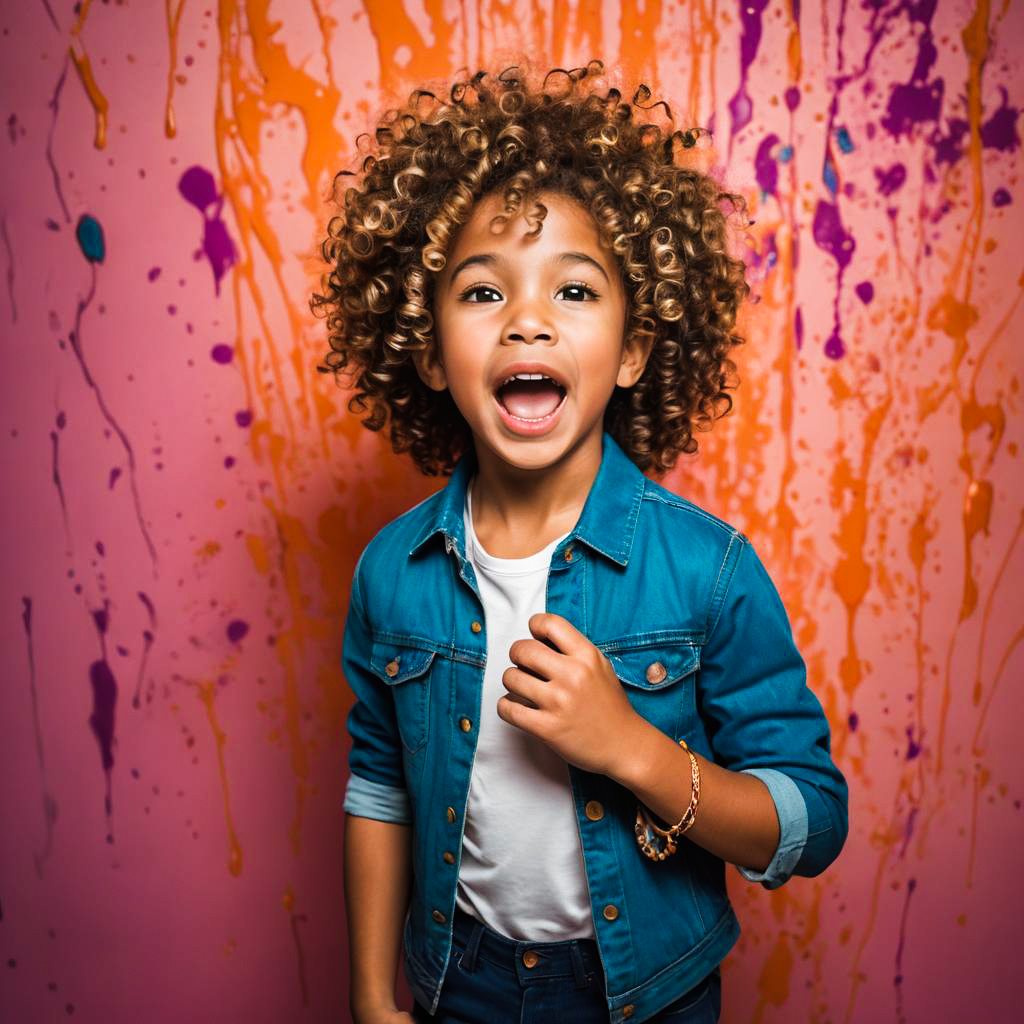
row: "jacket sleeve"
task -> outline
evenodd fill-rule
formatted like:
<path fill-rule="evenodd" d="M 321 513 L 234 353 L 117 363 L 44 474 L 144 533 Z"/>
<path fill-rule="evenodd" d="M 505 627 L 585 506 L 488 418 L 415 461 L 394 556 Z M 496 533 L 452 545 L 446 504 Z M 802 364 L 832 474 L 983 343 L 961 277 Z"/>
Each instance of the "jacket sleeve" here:
<path fill-rule="evenodd" d="M 702 650 L 698 684 L 699 708 L 716 762 L 731 770 L 748 772 L 762 779 L 774 799 L 780 823 L 780 844 L 770 866 L 762 875 L 740 868 L 745 877 L 775 889 L 792 875 L 817 876 L 837 858 L 848 832 L 848 787 L 830 755 L 830 730 L 820 702 L 806 684 L 806 665 L 794 641 L 787 613 L 772 580 L 749 541 L 740 533 L 732 539 L 712 602 L 708 640 Z"/>
<path fill-rule="evenodd" d="M 356 699 L 348 715 L 347 724 L 351 745 L 348 762 L 350 773 L 344 800 L 344 810 L 353 815 L 402 824 L 412 823 L 411 803 L 405 783 L 401 743 L 398 732 L 393 698 L 386 684 L 369 670 L 372 636 L 367 617 L 360 575 L 363 559 L 362 555 L 355 570 L 344 634 L 342 659 L 344 675 Z"/>

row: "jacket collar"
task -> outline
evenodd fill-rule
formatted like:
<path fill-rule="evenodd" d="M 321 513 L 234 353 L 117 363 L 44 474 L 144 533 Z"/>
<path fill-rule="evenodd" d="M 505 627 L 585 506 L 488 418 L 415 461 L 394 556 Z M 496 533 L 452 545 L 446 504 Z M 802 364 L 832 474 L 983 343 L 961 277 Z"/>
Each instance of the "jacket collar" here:
<path fill-rule="evenodd" d="M 600 466 L 576 526 L 563 543 L 563 547 L 576 539 L 620 565 L 626 566 L 632 545 L 646 478 L 606 429 L 602 436 L 602 456 Z M 468 484 L 477 467 L 475 452 L 471 446 L 459 459 L 431 517 L 419 531 L 409 552 L 411 557 L 434 533 L 444 533 L 447 549 L 456 548 L 462 558 L 465 550 L 464 507 Z"/>

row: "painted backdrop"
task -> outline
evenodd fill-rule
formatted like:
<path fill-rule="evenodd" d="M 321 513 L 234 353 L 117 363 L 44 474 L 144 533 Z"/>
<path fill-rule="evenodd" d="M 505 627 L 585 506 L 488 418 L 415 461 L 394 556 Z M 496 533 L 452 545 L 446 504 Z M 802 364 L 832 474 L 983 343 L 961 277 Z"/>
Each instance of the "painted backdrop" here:
<path fill-rule="evenodd" d="M 833 870 L 770 894 L 729 872 L 745 935 L 726 965 L 726 1022 L 1010 1021 L 1024 996 L 1020 723 L 1024 633 L 1017 586 L 1024 571 L 1021 390 L 1021 3 L 973 0 L 532 2 L 512 0 L 106 2 L 5 4 L 0 23 L 4 131 L 0 212 L 3 516 L 0 1018 L 6 1021 L 338 1021 L 347 1018 L 347 955 L 341 874 L 349 692 L 339 667 L 341 630 L 355 558 L 380 526 L 437 488 L 345 412 L 346 393 L 313 369 L 326 350 L 324 327 L 308 310 L 332 174 L 356 166 L 355 136 L 417 84 L 527 52 L 538 62 L 573 66 L 600 55 L 628 93 L 642 80 L 684 120 L 713 130 L 700 140 L 709 166 L 748 197 L 754 222 L 743 242 L 757 299 L 747 310 L 737 409 L 664 482 L 746 531 L 779 584 L 851 786 L 851 837 Z"/>

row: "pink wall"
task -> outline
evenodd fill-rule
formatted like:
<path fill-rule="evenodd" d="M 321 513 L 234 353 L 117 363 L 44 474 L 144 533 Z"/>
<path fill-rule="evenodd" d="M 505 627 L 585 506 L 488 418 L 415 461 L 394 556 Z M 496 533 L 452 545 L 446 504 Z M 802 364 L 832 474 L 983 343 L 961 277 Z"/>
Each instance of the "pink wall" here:
<path fill-rule="evenodd" d="M 1021 452 L 1021 155 L 1018 124 L 1024 7 L 1007 3 L 640 2 L 338 2 L 84 3 L 79 21 L 66 1 L 4 5 L 0 51 L 4 115 L 0 314 L 3 333 L 3 700 L 0 1018 L 6 1021 L 345 1020 L 347 997 L 341 854 L 349 692 L 339 669 L 341 627 L 354 560 L 378 527 L 436 488 L 344 411 L 345 395 L 312 369 L 326 351 L 323 326 L 308 313 L 331 174 L 354 163 L 354 138 L 381 108 L 424 80 L 527 50 L 539 65 L 602 57 L 628 89 L 642 78 L 680 115 L 715 130 L 707 158 L 751 201 L 750 278 L 761 301 L 748 309 L 737 410 L 665 482 L 748 532 L 782 590 L 851 787 L 851 838 L 831 872 L 770 894 L 731 879 L 745 935 L 726 965 L 726 1022 L 1010 1020 L 1021 997 L 1022 910 L 1021 627 L 1017 585 L 1024 570 Z"/>

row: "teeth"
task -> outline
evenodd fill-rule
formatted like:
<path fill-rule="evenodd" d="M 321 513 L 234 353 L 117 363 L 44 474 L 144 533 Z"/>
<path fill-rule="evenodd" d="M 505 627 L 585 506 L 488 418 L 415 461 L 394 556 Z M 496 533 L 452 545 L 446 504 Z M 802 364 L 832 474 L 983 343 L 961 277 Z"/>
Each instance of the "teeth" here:
<path fill-rule="evenodd" d="M 544 374 L 540 373 L 527 373 L 518 373 L 505 379 L 498 387 L 503 387 L 511 381 L 516 379 L 525 380 L 550 380 L 557 385 L 558 382 Z"/>

